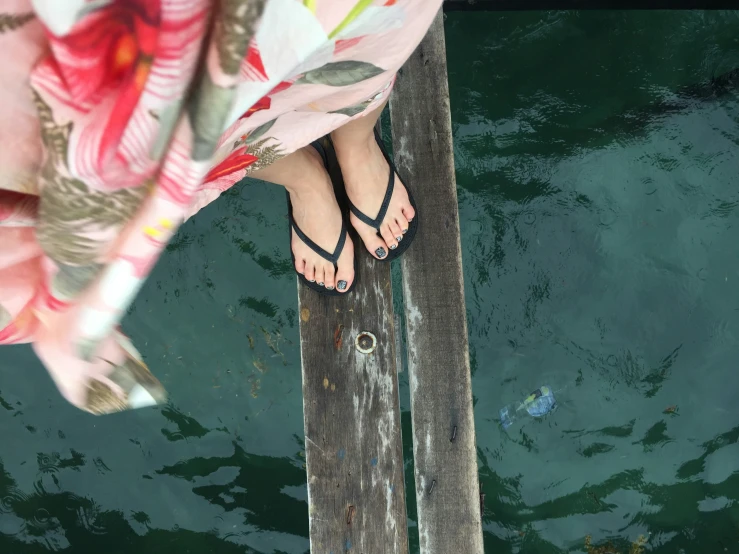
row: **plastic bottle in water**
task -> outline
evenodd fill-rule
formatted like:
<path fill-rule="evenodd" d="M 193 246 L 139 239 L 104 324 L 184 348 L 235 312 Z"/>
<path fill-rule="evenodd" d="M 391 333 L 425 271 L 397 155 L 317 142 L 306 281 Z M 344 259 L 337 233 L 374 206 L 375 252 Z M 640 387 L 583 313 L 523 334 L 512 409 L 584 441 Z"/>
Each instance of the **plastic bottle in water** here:
<path fill-rule="evenodd" d="M 503 429 L 507 429 L 516 421 L 524 417 L 530 416 L 535 417 L 542 417 L 554 410 L 557 406 L 553 391 L 550 386 L 541 386 L 533 392 L 521 402 L 515 402 L 504 407 L 499 412 L 501 424 Z"/>

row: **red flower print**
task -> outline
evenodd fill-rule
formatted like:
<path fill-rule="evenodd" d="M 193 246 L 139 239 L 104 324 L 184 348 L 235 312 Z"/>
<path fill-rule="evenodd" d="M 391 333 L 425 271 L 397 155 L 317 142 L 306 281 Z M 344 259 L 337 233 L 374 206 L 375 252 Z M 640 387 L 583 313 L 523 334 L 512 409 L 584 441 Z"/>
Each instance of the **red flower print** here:
<path fill-rule="evenodd" d="M 359 43 L 366 35 L 361 36 L 348 39 L 340 39 L 336 41 L 334 49 L 334 54 L 336 55 L 343 51 Z"/>
<path fill-rule="evenodd" d="M 118 86 L 121 81 L 134 75 L 134 80 L 142 84 L 136 74 L 138 62 L 145 61 L 153 55 L 157 45 L 159 18 L 159 2 L 143 0 L 123 1 L 119 0 L 84 17 L 67 35 L 58 37 L 48 32 L 49 42 L 57 68 L 68 90 L 73 101 L 84 103 L 92 96 L 106 88 Z"/>
<path fill-rule="evenodd" d="M 38 326 L 38 321 L 32 311 L 29 303 L 17 314 L 14 320 L 9 323 L 6 327 L 0 330 L 0 344 L 18 344 L 28 342 L 34 335 Z"/>
<path fill-rule="evenodd" d="M 52 294 L 46 283 L 42 282 L 35 297 L 32 302 L 36 310 L 41 310 L 48 309 L 52 311 L 61 311 L 68 307 L 70 303 L 64 300 L 59 299 Z"/>
<path fill-rule="evenodd" d="M 209 171 L 204 180 L 206 183 L 239 170 L 247 168 L 259 159 L 259 158 L 250 154 L 246 153 L 246 145 L 235 150 L 221 162 Z"/>
<path fill-rule="evenodd" d="M 242 63 L 240 70 L 241 77 L 247 81 L 254 81 L 265 82 L 269 80 L 269 78 L 264 68 L 258 48 L 254 39 L 252 39 L 249 45 L 246 56 Z"/>
<path fill-rule="evenodd" d="M 293 81 L 282 81 L 269 92 L 268 96 L 271 96 L 289 88 L 293 85 Z"/>
<path fill-rule="evenodd" d="M 269 96 L 264 96 L 266 97 L 261 98 L 258 102 L 248 109 L 239 119 L 240 120 L 246 119 L 255 113 L 262 110 L 266 110 L 270 109 L 271 105 L 271 100 Z"/>
<path fill-rule="evenodd" d="M 12 322 L 0 331 L 0 344 L 12 344 L 13 341 L 11 340 L 18 332 L 17 326 Z"/>

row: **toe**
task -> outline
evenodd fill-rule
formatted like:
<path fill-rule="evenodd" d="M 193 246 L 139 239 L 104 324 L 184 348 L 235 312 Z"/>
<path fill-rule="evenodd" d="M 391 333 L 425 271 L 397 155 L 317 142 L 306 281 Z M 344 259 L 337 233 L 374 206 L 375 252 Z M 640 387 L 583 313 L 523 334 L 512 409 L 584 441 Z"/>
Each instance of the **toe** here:
<path fill-rule="evenodd" d="M 375 229 L 364 227 L 359 231 L 360 238 L 371 255 L 378 259 L 383 259 L 387 257 L 389 250 L 388 246 L 382 238 L 377 235 Z"/>
<path fill-rule="evenodd" d="M 314 265 L 312 264 L 306 264 L 306 267 L 304 275 L 306 279 L 310 282 L 315 282 L 315 278 L 316 270 Z"/>
<path fill-rule="evenodd" d="M 331 290 L 335 289 L 335 270 L 333 264 L 327 262 L 324 266 L 324 285 L 326 289 Z"/>
<path fill-rule="evenodd" d="M 402 214 L 396 219 L 396 222 L 401 231 L 401 235 L 405 235 L 407 232 L 409 227 L 409 223 Z"/>
<path fill-rule="evenodd" d="M 389 250 L 388 246 L 383 239 L 377 235 L 377 231 L 373 228 L 360 221 L 352 214 L 350 217 L 350 222 L 357 231 L 363 243 L 372 256 L 378 259 L 383 259 L 387 257 Z"/>
<path fill-rule="evenodd" d="M 306 263 L 304 259 L 296 259 L 295 262 L 295 268 L 296 272 L 300 274 L 304 274 L 305 270 Z"/>
<path fill-rule="evenodd" d="M 316 267 L 315 279 L 318 285 L 321 286 L 325 286 L 323 265 L 320 265 Z"/>
<path fill-rule="evenodd" d="M 347 292 L 351 287 L 354 277 L 354 253 L 352 241 L 348 239 L 337 263 L 338 267 L 335 278 L 336 282 L 336 289 L 342 293 Z"/>
<path fill-rule="evenodd" d="M 408 204 L 402 207 L 402 212 L 405 218 L 408 222 L 411 222 L 414 218 L 416 214 L 414 208 L 408 202 Z"/>
<path fill-rule="evenodd" d="M 401 241 L 403 237 L 402 229 L 395 218 L 388 219 L 388 225 L 392 234 L 397 242 Z"/>
<path fill-rule="evenodd" d="M 398 240 L 397 242 L 396 236 L 391 229 L 389 224 L 384 224 L 380 230 L 382 237 L 390 250 L 396 249 L 398 245 Z"/>

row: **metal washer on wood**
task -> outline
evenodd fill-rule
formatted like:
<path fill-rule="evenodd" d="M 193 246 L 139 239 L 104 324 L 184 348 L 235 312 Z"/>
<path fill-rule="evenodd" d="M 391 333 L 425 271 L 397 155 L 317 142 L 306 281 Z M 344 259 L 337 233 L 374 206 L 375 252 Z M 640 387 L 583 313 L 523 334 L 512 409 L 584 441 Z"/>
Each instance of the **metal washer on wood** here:
<path fill-rule="evenodd" d="M 357 336 L 355 340 L 355 346 L 357 350 L 361 353 L 366 354 L 372 353 L 376 348 L 377 344 L 377 340 L 376 336 L 372 333 L 368 331 L 361 331 Z"/>

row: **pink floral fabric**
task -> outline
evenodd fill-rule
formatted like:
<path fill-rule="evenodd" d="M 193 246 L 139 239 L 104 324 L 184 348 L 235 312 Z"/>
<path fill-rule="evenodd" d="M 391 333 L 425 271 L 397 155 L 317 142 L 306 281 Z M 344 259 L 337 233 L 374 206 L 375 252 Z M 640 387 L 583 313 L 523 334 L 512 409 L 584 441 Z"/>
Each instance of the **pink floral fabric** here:
<path fill-rule="evenodd" d="M 162 250 L 182 222 L 251 172 L 268 165 L 379 105 L 389 94 L 395 73 L 422 39 L 442 0 L 64 0 L 6 0 L 0 10 L 0 43 L 5 61 L 0 71 L 0 344 L 31 342 L 64 396 L 79 408 L 98 414 L 164 402 L 167 394 L 119 327 L 119 322 Z"/>

